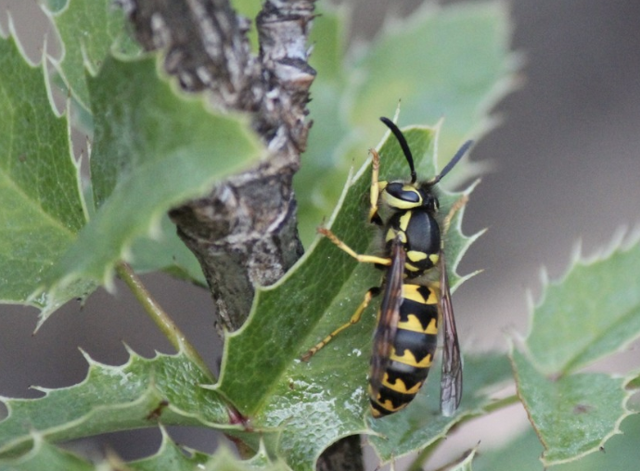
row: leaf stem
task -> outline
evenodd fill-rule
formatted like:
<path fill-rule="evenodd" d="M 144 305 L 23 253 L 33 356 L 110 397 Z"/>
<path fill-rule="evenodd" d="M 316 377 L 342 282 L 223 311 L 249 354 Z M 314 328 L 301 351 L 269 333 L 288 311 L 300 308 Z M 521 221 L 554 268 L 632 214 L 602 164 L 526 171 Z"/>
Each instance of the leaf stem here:
<path fill-rule="evenodd" d="M 124 262 L 119 262 L 116 267 L 116 271 L 120 279 L 125 282 L 145 310 L 149 316 L 179 353 L 181 350 L 191 360 L 197 365 L 200 369 L 213 383 L 216 379 L 200 355 L 182 332 L 169 316 L 154 299 L 130 266 Z"/>

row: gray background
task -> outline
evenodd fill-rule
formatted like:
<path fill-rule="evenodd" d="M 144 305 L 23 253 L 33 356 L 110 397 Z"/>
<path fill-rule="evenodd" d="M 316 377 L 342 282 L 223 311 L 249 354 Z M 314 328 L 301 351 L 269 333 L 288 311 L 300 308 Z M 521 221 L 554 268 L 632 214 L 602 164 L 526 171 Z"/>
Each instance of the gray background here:
<path fill-rule="evenodd" d="M 460 288 L 454 299 L 462 344 L 466 351 L 505 346 L 505 333 L 527 331 L 527 290 L 535 297 L 540 293 L 540 268 L 545 266 L 553 279 L 564 273 L 578 239 L 587 255 L 608 244 L 619 227 L 635 228 L 640 220 L 640 157 L 640 3 L 636 0 L 513 0 L 511 9 L 514 22 L 513 49 L 525 53 L 524 85 L 496 107 L 505 122 L 476 146 L 472 159 L 491 162 L 494 170 L 484 177 L 467 208 L 464 227 L 469 234 L 488 226 L 489 231 L 473 246 L 463 262 L 462 272 L 485 268 L 485 272 Z M 117 283 L 114 296 L 100 290 L 90 298 L 83 310 L 74 302 L 60 310 L 34 337 L 36 310 L 0 305 L 0 394 L 7 396 L 37 397 L 39 393 L 27 389 L 31 384 L 53 387 L 68 386 L 85 378 L 86 364 L 77 346 L 99 361 L 120 365 L 127 359 L 122 341 L 144 356 L 151 356 L 155 350 L 173 351 L 122 284 Z M 168 311 L 175 314 L 179 325 L 214 368 L 219 358 L 219 348 L 211 322 L 212 303 L 207 293 L 156 274 L 144 278 L 150 290 Z M 37 59 L 46 23 L 33 1 L 0 0 L 0 20 L 6 31 L 6 5 L 12 12 L 30 55 Z M 82 443 L 99 454 L 107 444 L 128 459 L 155 451 L 160 435 L 155 430 L 113 434 Z M 409 14 L 420 2 L 355 0 L 354 36 L 367 37 L 381 24 L 384 11 L 390 7 L 399 14 Z M 483 442 L 483 447 L 491 443 L 482 421 L 448 446 L 451 452 Z M 175 438 L 210 452 L 213 446 L 213 431 L 171 430 Z M 509 413 L 521 419 L 522 415 L 514 408 Z M 617 362 L 613 368 L 621 369 L 625 362 Z M 638 356 L 627 353 L 626 362 Z"/>

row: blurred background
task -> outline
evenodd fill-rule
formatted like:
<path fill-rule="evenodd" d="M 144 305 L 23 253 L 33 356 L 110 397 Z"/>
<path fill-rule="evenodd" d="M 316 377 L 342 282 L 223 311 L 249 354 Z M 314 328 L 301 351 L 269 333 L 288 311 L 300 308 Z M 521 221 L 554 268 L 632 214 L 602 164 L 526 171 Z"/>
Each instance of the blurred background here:
<path fill-rule="evenodd" d="M 583 253 L 590 255 L 607 246 L 620 228 L 637 229 L 640 218 L 640 4 L 635 0 L 517 0 L 510 2 L 513 21 L 513 49 L 524 54 L 525 63 L 521 73 L 522 86 L 499 104 L 495 111 L 504 122 L 475 146 L 472 159 L 489 163 L 492 169 L 474 192 L 465 214 L 464 229 L 468 235 L 488 226 L 489 230 L 470 250 L 462 263 L 461 273 L 484 269 L 483 273 L 461 287 L 455 294 L 456 317 L 464 351 L 506 347 L 506 334 L 527 331 L 527 292 L 536 300 L 541 292 L 540 273 L 544 266 L 553 280 L 565 272 L 577 242 L 581 240 Z M 169 353 L 173 349 L 150 321 L 125 287 L 117 282 L 115 294 L 100 290 L 89 298 L 84 308 L 73 302 L 58 311 L 35 336 L 36 310 L 0 304 L 0 395 L 37 398 L 41 393 L 28 389 L 31 384 L 52 388 L 72 385 L 84 379 L 87 367 L 78 346 L 96 360 L 115 365 L 127 361 L 123 341 L 143 356 L 152 356 L 155 350 Z M 213 304 L 207 292 L 160 275 L 148 275 L 143 279 L 161 304 L 176 317 L 176 321 L 214 369 L 221 351 L 212 323 Z M 51 31 L 35 0 L 0 0 L 0 24 L 7 31 L 7 9 L 11 12 L 21 42 L 33 60 L 40 60 L 44 36 Z M 388 9 L 398 16 L 409 15 L 421 2 L 417 0 L 350 0 L 354 8 L 352 38 L 370 38 L 381 25 Z M 155 429 L 107 435 L 80 443 L 86 449 L 100 455 L 108 446 L 128 460 L 155 452 L 161 436 Z M 170 429 L 174 439 L 208 452 L 214 448 L 215 434 L 207 430 Z M 491 444 L 485 434 L 471 431 L 460 437 L 460 450 L 475 445 L 481 437 L 484 445 Z M 507 412 L 524 423 L 524 413 L 515 408 Z M 612 366 L 623 371 L 624 361 Z"/>

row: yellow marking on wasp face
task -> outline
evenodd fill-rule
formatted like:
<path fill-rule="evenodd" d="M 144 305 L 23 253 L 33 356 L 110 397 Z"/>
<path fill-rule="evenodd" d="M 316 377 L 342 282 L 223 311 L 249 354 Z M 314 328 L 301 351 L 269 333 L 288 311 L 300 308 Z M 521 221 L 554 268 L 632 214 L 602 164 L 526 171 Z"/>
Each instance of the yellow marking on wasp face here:
<path fill-rule="evenodd" d="M 406 231 L 407 228 L 410 220 L 412 216 L 412 212 L 411 211 L 407 211 L 406 213 L 399 218 L 399 226 L 402 231 Z"/>
<path fill-rule="evenodd" d="M 431 354 L 428 354 L 422 361 L 418 362 L 413 353 L 409 350 L 405 348 L 405 354 L 402 356 L 397 355 L 397 352 L 393 349 L 390 359 L 393 361 L 397 361 L 400 363 L 419 368 L 427 368 L 431 366 L 432 362 Z"/>
<path fill-rule="evenodd" d="M 406 209 L 401 207 L 406 203 L 400 199 L 393 196 L 386 191 L 385 191 L 381 193 L 383 201 L 391 208 Z"/>
<path fill-rule="evenodd" d="M 380 418 L 382 415 L 379 411 L 371 406 L 370 409 L 371 413 L 374 418 Z"/>
<path fill-rule="evenodd" d="M 418 383 L 410 389 L 407 388 L 403 380 L 398 377 L 393 385 L 389 381 L 388 374 L 385 373 L 382 383 L 385 386 L 390 389 L 403 394 L 416 394 L 419 390 L 423 383 L 422 381 Z"/>
<path fill-rule="evenodd" d="M 438 263 L 439 259 L 439 254 L 432 254 L 430 255 L 429 256 L 429 260 L 435 265 Z"/>
<path fill-rule="evenodd" d="M 426 259 L 428 255 L 426 253 L 418 251 L 412 250 L 410 250 L 406 252 L 407 256 L 408 259 L 413 262 L 419 262 Z"/>

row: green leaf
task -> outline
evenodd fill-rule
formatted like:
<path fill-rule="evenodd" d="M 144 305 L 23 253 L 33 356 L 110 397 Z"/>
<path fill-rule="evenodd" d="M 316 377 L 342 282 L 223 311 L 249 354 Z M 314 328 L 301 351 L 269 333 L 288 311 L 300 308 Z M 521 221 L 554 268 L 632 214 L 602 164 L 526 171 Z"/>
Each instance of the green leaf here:
<path fill-rule="evenodd" d="M 27 300 L 42 281 L 44 272 L 55 263 L 68 248 L 85 222 L 86 213 L 81 194 L 78 167 L 73 159 L 69 143 L 69 131 L 67 119 L 55 115 L 51 104 L 45 72 L 42 68 L 29 65 L 12 37 L 0 40 L 0 86 L 4 92 L 0 96 L 0 106 L 3 111 L 0 115 L 0 188 L 0 226 L 3 230 L 0 245 L 0 302 L 17 303 L 43 307 L 49 301 L 44 297 Z M 84 293 L 84 287 L 69 286 L 58 294 L 63 303 Z"/>
<path fill-rule="evenodd" d="M 345 55 L 343 23 L 348 10 L 326 11 L 314 22 L 312 41 L 317 38 L 310 64 L 319 72 L 312 88 L 311 116 L 314 122 L 301 170 L 296 176 L 295 184 L 300 207 L 300 231 L 306 246 L 311 241 L 315 228 L 331 210 L 338 198 L 342 181 L 353 164 L 359 165 L 365 158 L 367 149 L 376 144 L 380 129 L 377 117 L 392 115 L 401 99 L 402 123 L 435 123 L 445 117 L 438 151 L 442 163 L 451 157 L 465 138 L 486 132 L 495 123 L 487 116 L 491 107 L 511 89 L 517 64 L 515 56 L 509 53 L 510 30 L 506 3 L 495 1 L 478 4 L 470 3 L 443 8 L 427 4 L 411 17 L 384 29 L 373 42 L 360 50 L 360 54 Z M 463 172 L 464 163 L 457 170 L 458 175 L 471 173 L 471 168 Z M 454 181 L 449 176 L 448 185 Z"/>
<path fill-rule="evenodd" d="M 261 446 L 256 455 L 249 460 L 240 460 L 230 451 L 226 447 L 222 446 L 211 456 L 180 446 L 174 443 L 162 427 L 163 439 L 160 450 L 153 456 L 133 462 L 127 463 L 128 469 L 139 471 L 200 471 L 204 470 L 217 471 L 288 471 L 291 469 L 281 462 L 273 462 Z"/>
<path fill-rule="evenodd" d="M 610 354 L 624 350 L 632 341 L 640 337 L 640 279 L 637 275 L 640 264 L 640 243 L 626 249 L 618 247 L 608 254 L 586 261 L 576 255 L 570 269 L 563 279 L 546 285 L 542 300 L 535 306 L 531 319 L 530 333 L 525 341 L 532 360 L 538 369 L 546 375 L 559 375 L 580 369 Z"/>
<path fill-rule="evenodd" d="M 622 379 L 603 374 L 575 372 L 598 360 L 621 350 L 640 335 L 640 285 L 637 279 L 637 267 L 640 260 L 640 244 L 636 243 L 625 249 L 616 244 L 610 252 L 588 261 L 582 260 L 577 251 L 570 270 L 561 281 L 546 284 L 542 300 L 533 309 L 530 332 L 525 341 L 524 348 L 526 355 L 514 352 L 513 359 L 519 393 L 534 427 L 544 446 L 543 462 L 550 464 L 566 462 L 598 450 L 618 429 L 619 422 L 631 412 L 625 406 L 631 392 L 630 378 Z"/>
<path fill-rule="evenodd" d="M 207 377 L 181 353 L 176 355 L 157 354 L 153 359 L 145 359 L 130 351 L 129 361 L 123 366 L 111 366 L 98 363 L 87 357 L 90 366 L 87 377 L 79 384 L 66 388 L 56 389 L 36 388 L 44 393 L 43 397 L 36 399 L 20 399 L 0 398 L 8 410 L 8 416 L 0 422 L 0 457 L 23 451 L 32 444 L 34 432 L 51 441 L 62 441 L 101 433 L 155 426 L 158 422 L 171 425 L 204 425 L 220 429 L 230 429 L 227 409 L 218 394 L 199 386 L 207 383 Z"/>
<path fill-rule="evenodd" d="M 444 159 L 453 155 L 462 141 L 470 135 L 484 132 L 492 124 L 487 118 L 488 111 L 512 88 L 512 75 L 517 67 L 517 61 L 509 51 L 510 29 L 506 2 L 461 3 L 446 9 L 427 3 L 406 22 L 389 22 L 387 28 L 376 39 L 370 51 L 354 64 L 354 72 L 367 79 L 353 90 L 351 118 L 363 131 L 370 141 L 376 134 L 370 126 L 371 118 L 393 110 L 401 98 L 403 119 L 413 122 L 435 122 L 445 116 L 446 122 L 442 134 L 439 151 Z"/>
<path fill-rule="evenodd" d="M 368 428 L 364 418 L 368 411 L 366 386 L 371 340 L 375 319 L 375 302 L 366 310 L 361 322 L 346 331 L 307 363 L 300 363 L 300 356 L 330 332 L 348 320 L 369 288 L 380 285 L 382 273 L 368 264 L 361 264 L 323 238 L 317 241 L 298 264 L 275 286 L 258 290 L 249 320 L 242 328 L 227 338 L 219 388 L 256 427 L 269 429 L 282 428 L 280 451 L 293 469 L 309 469 L 325 446 L 344 436 L 365 432 Z M 375 253 L 378 242 L 375 231 L 366 220 L 368 197 L 371 179 L 369 167 L 365 166 L 347 185 L 341 205 L 331 222 L 331 228 L 344 242 L 360 253 Z M 415 156 L 419 174 L 428 177 L 435 174 L 433 153 L 435 133 L 430 129 L 416 127 L 403 130 Z M 381 176 L 406 171 L 406 161 L 394 137 L 384 142 L 381 147 Z M 459 195 L 443 195 L 441 201 L 443 216 Z M 455 268 L 456 254 L 452 254 L 451 273 Z M 457 233 L 460 227 L 453 225 L 449 234 Z"/>
<path fill-rule="evenodd" d="M 79 280 L 108 283 L 115 263 L 120 259 L 131 260 L 131 245 L 142 236 L 159 236 L 161 218 L 171 208 L 189 199 L 203 195 L 222 179 L 245 168 L 259 157 L 263 151 L 245 120 L 231 115 L 214 115 L 205 107 L 202 97 L 185 96 L 173 90 L 167 81 L 159 78 L 154 57 L 127 62 L 108 57 L 99 75 L 89 81 L 95 120 L 95 134 L 91 161 L 94 195 L 98 211 L 60 261 L 47 275 L 46 283 L 52 296 L 69 283 Z M 41 322 L 52 312 L 47 309 L 41 316 Z"/>
<path fill-rule="evenodd" d="M 0 471 L 40 471 L 44 470 L 51 471 L 86 471 L 93 470 L 96 468 L 88 462 L 66 451 L 52 445 L 43 440 L 41 435 L 34 433 L 32 438 L 33 440 L 33 446 L 29 452 L 17 458 L 3 459 L 0 458 Z"/>
<path fill-rule="evenodd" d="M 626 418 L 621 424 L 620 433 L 609 440 L 604 448 L 597 453 L 593 453 L 573 462 L 553 466 L 553 471 L 591 471 L 614 470 L 634 470 L 640 460 L 640 448 L 637 444 L 640 440 L 640 416 L 633 415 Z M 538 438 L 532 429 L 529 429 L 514 440 L 495 450 L 483 450 L 474 464 L 476 471 L 540 471 L 540 463 L 535 459 L 540 456 L 542 449 Z"/>
<path fill-rule="evenodd" d="M 211 460 L 207 463 L 205 468 L 197 468 L 209 471 L 290 471 L 290 468 L 280 461 L 276 462 L 272 462 L 263 450 L 251 460 L 243 461 L 237 459 L 227 448 L 222 448 L 215 453 Z"/>
<path fill-rule="evenodd" d="M 518 392 L 532 424 L 545 449 L 542 458 L 543 463 L 548 466 L 570 461 L 599 450 L 608 439 L 619 432 L 618 428 L 621 421 L 632 412 L 625 406 L 632 393 L 627 387 L 628 379 L 618 378 L 602 373 L 580 373 L 556 377 L 546 376 L 537 371 L 526 357 L 514 349 L 511 354 Z"/>
<path fill-rule="evenodd" d="M 120 47 L 130 51 L 140 49 L 128 37 L 125 32 L 125 15 L 121 8 L 116 7 L 112 0 L 68 0 L 65 4 L 59 0 L 49 0 L 48 8 L 44 8 L 58 32 L 63 50 L 61 59 L 52 61 L 64 83 L 81 106 L 86 109 L 90 109 L 90 103 L 89 92 L 86 79 L 86 70 L 95 75 L 108 55 L 113 44 L 118 41 Z"/>

